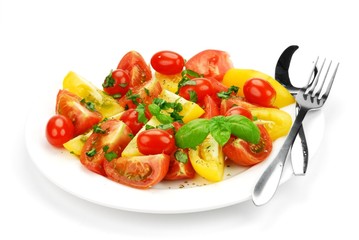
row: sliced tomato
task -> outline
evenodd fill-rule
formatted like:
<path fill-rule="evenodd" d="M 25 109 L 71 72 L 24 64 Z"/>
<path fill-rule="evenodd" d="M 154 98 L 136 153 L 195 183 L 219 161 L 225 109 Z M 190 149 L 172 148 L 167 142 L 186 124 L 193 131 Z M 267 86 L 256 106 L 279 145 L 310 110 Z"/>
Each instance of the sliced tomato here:
<path fill-rule="evenodd" d="M 205 113 L 200 117 L 209 119 L 211 118 L 219 115 L 220 114 L 219 109 L 216 102 L 215 101 L 211 96 L 207 95 L 204 99 L 204 107 Z"/>
<path fill-rule="evenodd" d="M 94 109 L 90 107 L 92 105 L 87 105 L 83 102 L 81 98 L 74 94 L 66 90 L 60 90 L 57 95 L 56 108 L 56 113 L 68 117 L 74 125 L 74 136 L 76 136 L 84 133 L 90 129 L 96 124 L 100 122 L 102 118 L 102 115 Z"/>
<path fill-rule="evenodd" d="M 233 64 L 228 53 L 223 51 L 217 50 L 205 50 L 195 55 L 186 62 L 185 67 L 198 73 L 204 75 L 204 77 L 212 77 L 220 81 L 222 81 L 224 74 L 231 68 L 233 68 Z"/>
<path fill-rule="evenodd" d="M 81 163 L 90 170 L 99 174 L 106 176 L 103 164 L 105 160 L 111 160 L 120 156 L 123 150 L 131 140 L 132 133 L 129 127 L 121 121 L 114 119 L 110 119 L 95 128 L 94 127 L 94 131 L 86 141 L 81 153 L 80 158 Z"/>
<path fill-rule="evenodd" d="M 134 135 L 138 133 L 140 129 L 144 126 L 144 122 L 140 122 L 139 119 L 139 114 L 137 110 L 135 109 L 128 109 L 121 114 L 120 120 L 124 122 L 131 130 Z M 151 114 L 146 111 L 145 112 L 145 116 L 147 120 L 151 118 Z"/>
<path fill-rule="evenodd" d="M 157 154 L 155 155 L 136 156 L 128 157 L 122 157 L 109 161 L 104 161 L 104 168 L 108 178 L 116 182 L 132 187 L 142 189 L 146 189 L 152 187 L 163 179 L 167 173 L 169 166 L 170 160 L 170 156 L 165 154 Z"/>
<path fill-rule="evenodd" d="M 239 106 L 234 106 L 230 108 L 225 114 L 225 116 L 237 115 L 241 115 L 246 117 L 251 120 L 253 120 L 253 117 L 250 111 L 246 108 Z"/>
<path fill-rule="evenodd" d="M 231 97 L 227 99 L 222 100 L 220 108 L 220 113 L 221 115 L 225 115 L 229 109 L 233 108 L 231 107 L 239 106 L 243 108 L 248 109 L 256 108 L 257 106 L 252 104 L 245 101 L 244 100 L 242 97 L 237 96 L 235 97 Z"/>
<path fill-rule="evenodd" d="M 156 78 L 153 78 L 153 79 L 144 83 L 143 84 L 132 89 L 124 96 L 119 99 L 119 104 L 126 109 L 136 108 L 139 103 L 142 103 L 146 105 L 150 104 L 161 92 L 162 90 L 161 84 L 159 82 Z"/>
<path fill-rule="evenodd" d="M 164 179 L 167 180 L 175 180 L 186 179 L 190 179 L 194 178 L 196 173 L 192 166 L 192 165 L 189 159 L 188 153 L 188 149 L 177 149 L 177 150 L 173 152 L 170 156 L 170 162 L 168 171 Z"/>
<path fill-rule="evenodd" d="M 135 87 L 140 85 L 146 81 L 150 80 L 152 77 L 152 75 L 150 67 L 145 61 L 141 54 L 135 51 L 130 51 L 122 57 L 117 67 L 117 69 L 121 69 L 127 71 L 130 77 L 130 87 Z"/>
<path fill-rule="evenodd" d="M 272 150 L 272 142 L 268 133 L 266 129 L 263 125 L 258 125 L 260 132 L 260 140 L 258 144 L 252 144 L 245 141 L 241 139 L 232 137 L 223 147 L 223 153 L 231 160 L 235 163 L 242 166 L 251 166 L 261 162 L 268 157 Z"/>

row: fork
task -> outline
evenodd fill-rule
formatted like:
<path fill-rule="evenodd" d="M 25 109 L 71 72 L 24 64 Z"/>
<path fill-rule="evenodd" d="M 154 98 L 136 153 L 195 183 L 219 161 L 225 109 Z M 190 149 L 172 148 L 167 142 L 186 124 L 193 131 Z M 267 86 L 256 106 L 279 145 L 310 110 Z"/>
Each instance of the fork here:
<path fill-rule="evenodd" d="M 328 67 L 319 87 L 317 86 L 321 79 L 319 79 L 326 61 L 325 58 L 318 73 L 313 81 L 310 80 L 313 75 L 319 59 L 318 57 L 311 72 L 310 77 L 308 82 L 310 82 L 307 86 L 299 90 L 296 96 L 296 101 L 299 107 L 299 110 L 292 127 L 283 145 L 278 154 L 275 158 L 265 170 L 259 179 L 255 186 L 252 194 L 252 198 L 255 205 L 259 206 L 264 204 L 271 200 L 277 189 L 282 175 L 284 165 L 292 145 L 297 135 L 301 125 L 306 115 L 309 111 L 319 109 L 323 106 L 327 99 L 329 94 L 336 74 L 339 66 L 339 62 L 336 66 L 328 84 L 327 83 L 325 91 L 323 88 L 325 84 L 332 62 L 329 63 Z"/>

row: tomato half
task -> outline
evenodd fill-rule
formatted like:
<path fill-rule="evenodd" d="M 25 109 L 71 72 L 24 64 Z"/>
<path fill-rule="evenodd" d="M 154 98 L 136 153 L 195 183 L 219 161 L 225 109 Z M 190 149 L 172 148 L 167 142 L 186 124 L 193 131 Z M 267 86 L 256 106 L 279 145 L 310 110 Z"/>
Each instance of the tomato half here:
<path fill-rule="evenodd" d="M 173 135 L 166 131 L 161 129 L 151 129 L 140 132 L 137 137 L 137 145 L 140 152 L 145 155 L 148 155 L 164 153 L 169 155 L 170 154 L 175 150 L 175 139 Z"/>
<path fill-rule="evenodd" d="M 276 97 L 276 92 L 269 82 L 259 78 L 252 78 L 245 82 L 243 89 L 244 95 L 247 101 L 254 104 L 265 107 L 272 107 Z"/>
<path fill-rule="evenodd" d="M 209 119 L 211 118 L 219 115 L 220 114 L 219 109 L 216 102 L 215 101 L 211 96 L 207 95 L 204 99 L 204 107 L 205 113 L 200 117 Z"/>
<path fill-rule="evenodd" d="M 180 88 L 179 93 L 180 96 L 186 99 L 194 102 L 198 102 L 199 104 L 203 103 L 205 96 L 210 95 L 210 97 L 214 93 L 212 84 L 211 84 L 210 80 L 209 80 L 205 78 L 195 78 L 191 80 L 190 79 L 189 84 L 188 84 Z"/>
<path fill-rule="evenodd" d="M 104 161 L 104 168 L 108 178 L 116 182 L 132 187 L 141 189 L 145 189 L 149 188 L 153 186 L 162 180 L 165 176 L 167 172 L 169 167 L 170 159 L 169 155 L 163 154 L 157 154 L 155 155 L 136 156 L 128 157 L 122 157 L 109 161 Z"/>
<path fill-rule="evenodd" d="M 153 79 L 146 82 L 141 85 L 140 85 L 129 90 L 125 96 L 121 97 L 118 101 L 120 105 L 126 109 L 136 108 L 139 103 L 142 103 L 146 105 L 152 103 L 153 99 L 157 97 L 161 93 L 162 89 L 161 85 L 157 79 L 153 78 Z"/>
<path fill-rule="evenodd" d="M 168 75 L 172 75 L 181 73 L 184 66 L 184 60 L 182 56 L 175 52 L 171 51 L 160 51 L 153 55 L 150 62 L 153 69 L 161 74 Z"/>
<path fill-rule="evenodd" d="M 111 160 L 120 156 L 123 150 L 131 140 L 132 133 L 128 126 L 119 120 L 113 119 L 105 122 L 98 126 L 86 141 L 81 153 L 80 158 L 81 163 L 90 170 L 99 174 L 106 176 L 103 166 L 104 161 Z"/>
<path fill-rule="evenodd" d="M 105 79 L 102 85 L 105 92 L 115 98 L 119 98 L 126 94 L 129 89 L 130 79 L 130 77 L 126 71 L 121 69 L 117 69 L 115 70 L 110 72 L 110 73 Z"/>
<path fill-rule="evenodd" d="M 268 133 L 264 126 L 259 124 L 258 127 L 260 131 L 260 140 L 258 144 L 252 144 L 245 141 L 241 139 L 232 137 L 223 147 L 223 153 L 231 160 L 235 163 L 242 166 L 251 166 L 261 162 L 268 157 L 272 150 L 272 142 Z"/>
<path fill-rule="evenodd" d="M 170 162 L 168 171 L 164 179 L 168 180 L 191 179 L 195 177 L 196 173 L 192 166 L 192 165 L 189 159 L 188 153 L 188 149 L 177 149 L 177 150 L 173 152 L 170 156 Z M 178 158 L 183 158 L 184 155 L 186 159 L 187 157 L 187 162 L 185 162 Z"/>
<path fill-rule="evenodd" d="M 228 53 L 218 50 L 205 50 L 198 53 L 188 60 L 185 65 L 186 68 L 194 71 L 200 74 L 203 74 L 204 77 L 212 77 L 220 81 L 222 81 L 224 75 L 229 69 L 233 67 L 233 64 Z"/>
<path fill-rule="evenodd" d="M 119 63 L 117 67 L 117 69 L 122 69 L 128 72 L 128 73 L 130 77 L 130 87 L 135 87 L 140 85 L 144 82 L 150 80 L 152 77 L 152 75 L 150 67 L 145 61 L 141 54 L 135 51 L 130 51 L 123 56 Z"/>
<path fill-rule="evenodd" d="M 51 117 L 48 122 L 46 128 L 46 137 L 49 143 L 54 146 L 58 147 L 62 147 L 64 143 L 65 143 L 74 137 L 74 126 L 69 118 L 65 116 L 61 115 L 56 115 L 52 117 Z"/>
<path fill-rule="evenodd" d="M 60 90 L 57 95 L 56 108 L 56 113 L 68 117 L 74 125 L 74 135 L 76 136 L 84 133 L 90 129 L 96 124 L 100 122 L 102 118 L 102 115 L 94 109 L 91 108 L 91 104 L 86 107 L 86 104 L 81 101 L 82 99 L 76 95 L 66 90 Z"/>
<path fill-rule="evenodd" d="M 241 106 L 233 106 L 235 107 L 231 107 L 225 114 L 225 116 L 237 115 L 241 115 L 246 117 L 250 119 L 251 120 L 253 120 L 253 117 L 251 113 L 248 109 Z"/>

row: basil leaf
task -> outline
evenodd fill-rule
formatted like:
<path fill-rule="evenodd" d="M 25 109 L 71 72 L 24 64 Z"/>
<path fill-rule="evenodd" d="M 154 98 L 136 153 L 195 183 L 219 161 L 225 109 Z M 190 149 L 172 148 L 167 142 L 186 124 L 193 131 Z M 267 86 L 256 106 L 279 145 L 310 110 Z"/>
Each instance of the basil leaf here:
<path fill-rule="evenodd" d="M 174 155 L 176 160 L 182 163 L 186 164 L 188 161 L 188 157 L 186 153 L 180 150 L 177 150 Z"/>
<path fill-rule="evenodd" d="M 173 120 L 171 116 L 160 113 L 156 115 L 155 116 L 160 123 L 165 124 L 169 124 L 173 122 Z"/>
<path fill-rule="evenodd" d="M 150 104 L 149 106 L 148 104 L 148 108 L 151 114 L 155 116 L 159 114 L 160 114 L 161 109 L 158 105 L 154 104 Z"/>
<path fill-rule="evenodd" d="M 194 149 L 195 147 L 203 142 L 209 133 L 210 132 L 209 127 L 209 123 L 211 122 L 207 119 L 196 119 L 187 123 L 180 128 L 175 135 L 176 143 L 179 148 L 190 148 Z"/>
<path fill-rule="evenodd" d="M 224 116 L 216 116 L 218 117 L 213 117 L 210 121 L 210 126 L 209 124 L 211 134 L 216 141 L 217 142 L 222 146 L 228 141 L 231 135 L 231 127 L 227 120 Z"/>
<path fill-rule="evenodd" d="M 227 117 L 226 117 L 228 122 L 230 125 L 231 133 L 239 138 L 240 138 L 248 142 L 256 144 L 259 143 L 260 137 L 260 132 L 256 124 L 255 124 L 249 119 L 243 116 L 239 115 L 232 115 Z"/>
<path fill-rule="evenodd" d="M 139 104 L 136 108 L 137 113 L 138 111 L 138 122 L 143 123 L 147 123 L 148 120 L 145 114 L 146 108 L 145 110 L 145 105 L 141 103 L 142 104 Z"/>

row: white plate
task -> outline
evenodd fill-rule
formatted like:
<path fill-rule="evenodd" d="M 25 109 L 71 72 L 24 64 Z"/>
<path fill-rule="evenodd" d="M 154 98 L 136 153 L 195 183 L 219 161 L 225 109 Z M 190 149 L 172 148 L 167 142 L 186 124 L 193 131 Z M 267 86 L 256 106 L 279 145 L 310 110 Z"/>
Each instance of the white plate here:
<path fill-rule="evenodd" d="M 217 183 L 209 183 L 199 178 L 189 181 L 163 182 L 148 190 L 140 190 L 127 187 L 109 180 L 86 169 L 78 159 L 63 149 L 57 149 L 48 144 L 45 135 L 45 127 L 48 120 L 54 113 L 54 99 L 47 99 L 43 97 L 36 106 L 36 110 L 29 115 L 26 126 L 25 135 L 27 149 L 33 161 L 40 171 L 52 182 L 64 190 L 78 197 L 103 206 L 130 211 L 152 213 L 179 213 L 196 212 L 219 208 L 239 203 L 250 199 L 252 190 L 256 181 L 264 169 L 277 153 L 284 140 L 283 138 L 275 141 L 272 154 L 267 160 L 248 169 L 235 166 L 226 167 L 225 180 Z M 312 157 L 317 150 L 324 132 L 324 118 L 322 112 L 318 111 L 313 113 L 309 113 L 305 122 L 305 126 L 309 147 L 309 153 Z M 282 184 L 292 176 L 290 164 L 286 164 Z M 294 106 L 292 105 L 284 109 L 293 116 Z M 294 157 L 301 157 L 299 152 Z"/>

